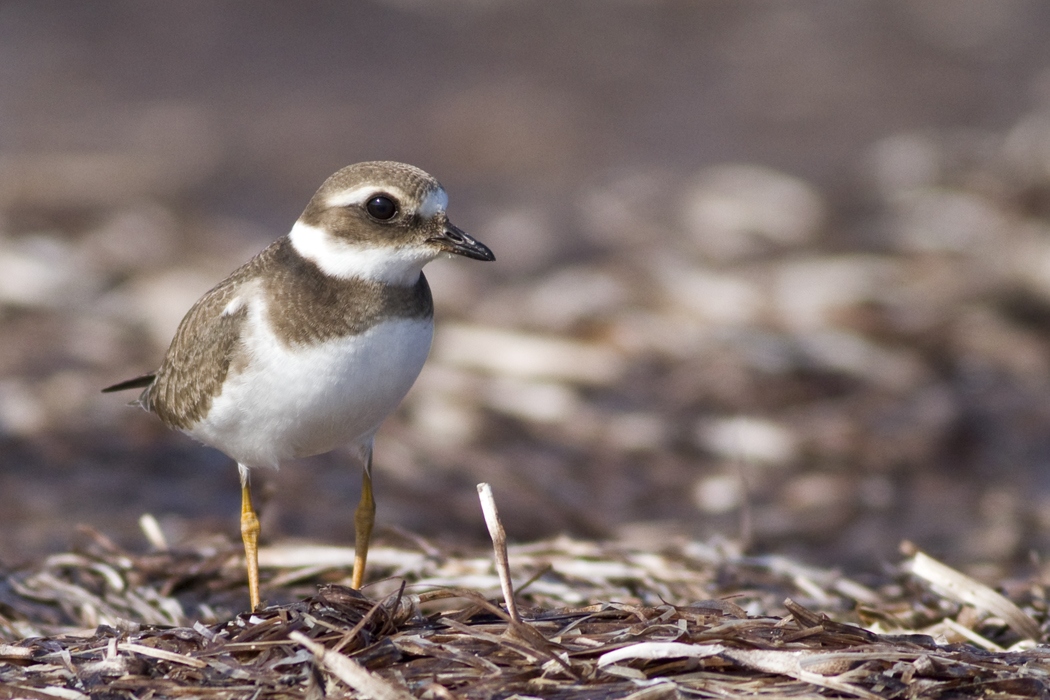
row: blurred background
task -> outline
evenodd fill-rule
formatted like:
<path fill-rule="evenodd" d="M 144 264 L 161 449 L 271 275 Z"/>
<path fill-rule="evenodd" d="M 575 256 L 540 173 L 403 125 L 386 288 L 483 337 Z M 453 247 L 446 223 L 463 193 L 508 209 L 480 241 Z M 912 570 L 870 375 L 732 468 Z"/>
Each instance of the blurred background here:
<path fill-rule="evenodd" d="M 518 542 L 557 534 L 622 539 L 657 548 L 674 538 L 743 538 L 751 549 L 854 570 L 877 570 L 906 538 L 956 565 L 987 576 L 1037 570 L 1050 538 L 1050 5 L 1036 0 L 842 0 L 767 2 L 463 0 L 336 2 L 6 2 L 0 3 L 0 562 L 10 565 L 69 547 L 84 524 L 132 548 L 146 548 L 136 519 L 152 512 L 174 543 L 212 532 L 237 537 L 237 472 L 224 456 L 173 432 L 100 387 L 156 368 L 182 313 L 207 289 L 290 227 L 322 180 L 345 164 L 370 159 L 406 160 L 435 174 L 451 193 L 451 220 L 492 247 L 497 263 L 439 260 L 427 268 L 437 306 L 438 330 L 431 360 L 402 408 L 380 433 L 376 455 L 379 536 L 391 540 L 411 533 L 453 549 L 487 540 L 473 485 L 491 481 L 509 534 Z M 351 544 L 360 468 L 336 453 L 288 465 L 262 485 L 264 538 Z"/>

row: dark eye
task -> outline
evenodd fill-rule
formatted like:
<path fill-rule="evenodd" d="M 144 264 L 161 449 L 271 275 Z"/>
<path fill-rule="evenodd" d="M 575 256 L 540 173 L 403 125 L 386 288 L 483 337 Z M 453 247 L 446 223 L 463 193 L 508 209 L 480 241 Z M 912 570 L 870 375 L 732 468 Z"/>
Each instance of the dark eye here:
<path fill-rule="evenodd" d="M 398 210 L 397 205 L 394 200 L 384 195 L 380 195 L 372 198 L 366 203 L 365 208 L 368 214 L 374 218 L 381 221 L 385 221 L 394 217 Z"/>

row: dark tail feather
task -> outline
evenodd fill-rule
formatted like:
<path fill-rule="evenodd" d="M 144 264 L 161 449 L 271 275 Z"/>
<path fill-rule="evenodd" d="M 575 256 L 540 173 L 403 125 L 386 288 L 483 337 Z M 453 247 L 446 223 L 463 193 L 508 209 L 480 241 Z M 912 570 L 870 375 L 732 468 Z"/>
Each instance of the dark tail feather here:
<path fill-rule="evenodd" d="M 107 393 L 139 388 L 145 388 L 152 384 L 155 378 L 155 374 L 152 373 L 120 382 L 102 389 L 102 393 Z"/>

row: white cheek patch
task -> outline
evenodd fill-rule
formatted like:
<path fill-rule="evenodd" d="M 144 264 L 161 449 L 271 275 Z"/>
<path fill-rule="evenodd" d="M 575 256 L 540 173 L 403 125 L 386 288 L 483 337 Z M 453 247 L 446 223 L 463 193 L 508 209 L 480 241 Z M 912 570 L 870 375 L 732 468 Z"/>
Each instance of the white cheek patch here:
<path fill-rule="evenodd" d="M 435 258 L 439 252 L 435 249 L 410 246 L 388 246 L 372 244 L 355 244 L 338 239 L 322 229 L 297 222 L 289 235 L 292 245 L 300 255 L 316 264 L 325 273 L 331 276 L 344 279 L 364 279 L 402 286 L 412 285 L 417 282 L 423 266 Z"/>
<path fill-rule="evenodd" d="M 363 204 L 377 194 L 389 194 L 401 202 L 406 200 L 405 194 L 401 189 L 394 187 L 386 187 L 382 188 L 372 185 L 368 185 L 342 191 L 332 195 L 325 200 L 328 207 L 335 208 Z"/>
<path fill-rule="evenodd" d="M 438 187 L 427 194 L 420 205 L 418 213 L 422 218 L 427 219 L 445 211 L 448 205 L 448 198 L 447 194 L 443 188 Z"/>

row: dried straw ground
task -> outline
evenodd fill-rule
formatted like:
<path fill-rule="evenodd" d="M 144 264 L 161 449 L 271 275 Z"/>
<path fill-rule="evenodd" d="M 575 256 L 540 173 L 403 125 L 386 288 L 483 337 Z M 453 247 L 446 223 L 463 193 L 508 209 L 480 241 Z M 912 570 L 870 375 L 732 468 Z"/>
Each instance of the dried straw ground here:
<path fill-rule="evenodd" d="M 82 552 L 52 556 L 33 568 L 3 573 L 0 595 L 0 698 L 66 699 L 95 698 L 505 698 L 850 697 L 871 698 L 1050 697 L 1050 650 L 1036 645 L 1045 639 L 1047 603 L 1044 587 L 1030 582 L 1007 584 L 1005 596 L 915 550 L 877 583 L 865 585 L 833 571 L 812 569 L 778 557 L 747 557 L 725 543 L 676 542 L 657 552 L 562 539 L 503 549 L 498 520 L 492 521 L 497 566 L 490 556 L 447 556 L 418 541 L 412 549 L 377 548 L 372 565 L 388 577 L 360 593 L 343 585 L 353 553 L 342 548 L 303 546 L 265 549 L 266 597 L 287 601 L 250 613 L 233 614 L 244 601 L 240 553 L 232 542 L 169 552 L 158 538 L 155 553 L 134 556 L 94 533 Z M 506 555 L 518 586 L 512 598 L 528 605 L 520 611 L 502 604 L 500 562 Z"/>

